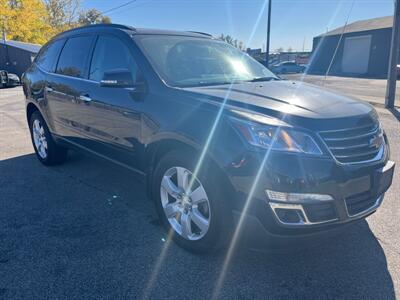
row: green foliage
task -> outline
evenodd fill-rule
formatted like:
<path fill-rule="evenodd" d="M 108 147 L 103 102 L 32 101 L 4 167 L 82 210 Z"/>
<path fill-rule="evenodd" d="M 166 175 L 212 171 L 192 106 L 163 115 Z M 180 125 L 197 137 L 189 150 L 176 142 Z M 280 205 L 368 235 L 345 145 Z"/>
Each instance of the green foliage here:
<path fill-rule="evenodd" d="M 102 15 L 101 12 L 96 9 L 89 9 L 89 10 L 81 12 L 78 19 L 78 23 L 84 25 L 98 24 L 105 23 L 111 23 L 111 19 L 109 17 L 105 16 Z"/>

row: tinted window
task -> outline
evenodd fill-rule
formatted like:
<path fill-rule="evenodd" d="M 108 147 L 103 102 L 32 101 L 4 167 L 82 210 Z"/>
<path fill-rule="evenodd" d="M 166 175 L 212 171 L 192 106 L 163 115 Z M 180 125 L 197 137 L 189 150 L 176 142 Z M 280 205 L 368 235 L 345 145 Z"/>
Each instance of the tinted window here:
<path fill-rule="evenodd" d="M 90 70 L 89 79 L 96 81 L 101 81 L 105 72 L 118 69 L 125 69 L 130 70 L 134 81 L 136 80 L 137 67 L 132 56 L 127 47 L 123 42 L 118 39 L 114 37 L 108 36 L 100 36 L 96 44 L 95 49 L 93 56 Z"/>
<path fill-rule="evenodd" d="M 57 73 L 70 76 L 84 78 L 86 75 L 86 68 L 92 40 L 92 36 L 82 36 L 68 39 L 61 53 L 57 67 Z"/>
<path fill-rule="evenodd" d="M 65 40 L 57 40 L 45 46 L 41 51 L 39 55 L 36 59 L 36 64 L 38 65 L 44 70 L 48 72 L 54 72 L 56 62 L 58 58 L 58 56 L 64 44 Z"/>

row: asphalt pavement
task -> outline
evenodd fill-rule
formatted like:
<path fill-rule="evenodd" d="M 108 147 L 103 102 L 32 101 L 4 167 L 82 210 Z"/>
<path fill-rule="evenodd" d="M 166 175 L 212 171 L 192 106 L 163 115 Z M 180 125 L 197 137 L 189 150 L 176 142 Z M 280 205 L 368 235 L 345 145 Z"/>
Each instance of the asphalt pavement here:
<path fill-rule="evenodd" d="M 22 90 L 18 88 L 0 89 L 0 299 L 125 299 L 138 298 L 161 299 L 209 299 L 213 294 L 223 299 L 316 298 L 394 299 L 400 295 L 400 165 L 396 168 L 394 181 L 381 208 L 366 220 L 348 227 L 344 234 L 308 249 L 293 247 L 289 251 L 271 253 L 245 244 L 240 245 L 230 263 L 220 289 L 214 289 L 222 268 L 226 252 L 212 255 L 197 255 L 188 253 L 169 241 L 158 221 L 153 205 L 146 197 L 143 184 L 137 181 L 131 172 L 103 161 L 72 152 L 67 163 L 56 167 L 44 167 L 35 159 L 26 123 Z M 379 109 L 381 120 L 391 142 L 392 159 L 400 163 L 400 123 L 392 113 Z"/>

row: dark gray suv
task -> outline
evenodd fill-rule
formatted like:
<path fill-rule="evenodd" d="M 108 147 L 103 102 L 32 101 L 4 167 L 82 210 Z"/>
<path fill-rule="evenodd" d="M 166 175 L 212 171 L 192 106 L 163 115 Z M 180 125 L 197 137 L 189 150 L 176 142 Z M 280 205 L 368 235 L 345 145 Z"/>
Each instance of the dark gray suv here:
<path fill-rule="evenodd" d="M 68 149 L 73 148 L 98 156 L 130 169 L 146 183 L 150 199 L 154 202 L 163 224 L 177 242 L 187 249 L 204 251 L 216 249 L 228 241 L 232 233 L 243 228 L 251 228 L 250 235 L 282 239 L 306 237 L 321 234 L 367 216 L 374 212 L 382 203 L 384 194 L 392 182 L 394 163 L 389 160 L 389 145 L 374 108 L 368 105 L 305 83 L 281 80 L 266 68 L 241 51 L 206 34 L 200 33 L 137 29 L 120 25 L 95 25 L 71 30 L 57 36 L 44 46 L 22 80 L 27 101 L 26 111 L 33 144 L 38 158 L 45 166 L 65 162 Z"/>

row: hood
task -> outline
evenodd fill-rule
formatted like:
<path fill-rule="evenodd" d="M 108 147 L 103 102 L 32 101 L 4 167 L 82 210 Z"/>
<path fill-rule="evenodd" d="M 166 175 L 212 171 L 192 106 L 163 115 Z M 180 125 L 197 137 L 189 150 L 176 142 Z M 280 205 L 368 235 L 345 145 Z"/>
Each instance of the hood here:
<path fill-rule="evenodd" d="M 369 116 L 369 119 L 374 118 L 376 114 L 374 108 L 370 105 L 338 93 L 306 83 L 293 81 L 281 80 L 277 81 L 240 83 L 231 85 L 223 85 L 185 88 L 183 89 L 194 94 L 193 96 L 207 97 L 207 99 L 222 102 L 226 98 L 227 104 L 248 109 L 269 115 L 281 116 L 287 116 L 291 118 L 296 118 L 312 120 L 320 120 L 338 122 L 338 119 L 357 121 L 355 117 L 364 117 Z"/>

